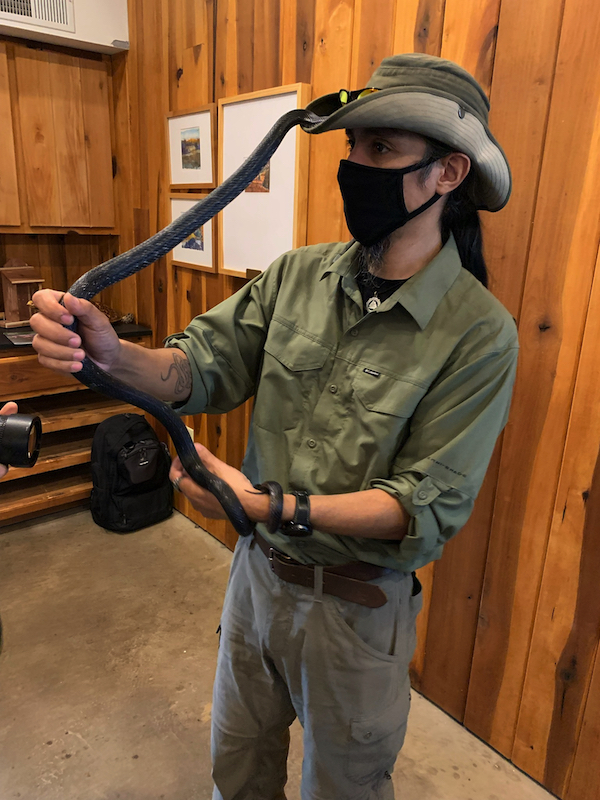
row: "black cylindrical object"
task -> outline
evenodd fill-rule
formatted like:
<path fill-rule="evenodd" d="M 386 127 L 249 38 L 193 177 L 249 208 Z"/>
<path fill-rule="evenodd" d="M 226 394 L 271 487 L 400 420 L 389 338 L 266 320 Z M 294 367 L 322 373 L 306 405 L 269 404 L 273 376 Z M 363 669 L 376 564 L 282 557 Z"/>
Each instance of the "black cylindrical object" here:
<path fill-rule="evenodd" d="M 32 467 L 36 462 L 39 454 L 42 430 L 40 417 L 22 414 L 7 415 L 0 415 L 0 464 L 16 467 Z"/>

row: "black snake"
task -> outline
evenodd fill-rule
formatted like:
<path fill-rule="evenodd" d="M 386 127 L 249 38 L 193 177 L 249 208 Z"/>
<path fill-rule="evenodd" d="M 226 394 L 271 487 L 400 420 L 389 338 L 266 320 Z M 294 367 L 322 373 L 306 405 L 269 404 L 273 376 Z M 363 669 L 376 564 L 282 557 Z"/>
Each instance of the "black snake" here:
<path fill-rule="evenodd" d="M 308 132 L 323 119 L 302 108 L 287 113 L 279 119 L 243 164 L 215 190 L 161 231 L 137 246 L 91 269 L 76 281 L 67 292 L 75 297 L 89 300 L 103 290 L 136 273 L 166 254 L 198 228 L 206 223 L 241 193 L 266 165 L 288 131 L 299 124 Z M 200 459 L 184 423 L 169 405 L 111 376 L 86 357 L 81 370 L 73 375 L 86 386 L 98 392 L 132 404 L 151 414 L 162 423 L 170 435 L 185 470 L 198 485 L 209 491 L 217 498 L 237 532 L 244 537 L 252 533 L 254 525 L 248 518 L 237 496 L 228 484 L 207 469 Z M 69 328 L 77 331 L 77 319 Z"/>

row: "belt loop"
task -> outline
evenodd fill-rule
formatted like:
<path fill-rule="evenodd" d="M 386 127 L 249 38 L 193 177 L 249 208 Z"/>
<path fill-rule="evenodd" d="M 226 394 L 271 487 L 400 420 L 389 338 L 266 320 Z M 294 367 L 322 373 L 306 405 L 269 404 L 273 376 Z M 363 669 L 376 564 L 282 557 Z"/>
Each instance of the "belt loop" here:
<path fill-rule="evenodd" d="M 314 566 L 314 601 L 322 603 L 323 601 L 323 566 Z"/>

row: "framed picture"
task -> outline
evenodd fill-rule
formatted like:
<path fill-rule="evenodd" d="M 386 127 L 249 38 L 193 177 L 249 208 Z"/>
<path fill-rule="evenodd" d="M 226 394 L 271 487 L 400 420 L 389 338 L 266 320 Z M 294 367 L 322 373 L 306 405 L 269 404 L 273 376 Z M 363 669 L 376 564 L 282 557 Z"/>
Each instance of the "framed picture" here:
<path fill-rule="evenodd" d="M 185 240 L 174 248 L 171 254 L 171 263 L 178 266 L 212 272 L 216 272 L 214 242 L 215 220 L 213 219 L 195 231 Z M 171 209 L 171 222 L 195 205 L 197 201 L 206 195 L 193 197 L 182 195 L 171 195 L 170 199 Z"/>
<path fill-rule="evenodd" d="M 218 271 L 228 275 L 251 277 L 267 268 L 271 262 L 285 251 L 301 246 L 306 243 L 309 135 L 296 127 L 289 132 L 265 168 L 240 195 L 219 214 L 219 242 Z M 245 160 L 280 116 L 290 110 L 304 107 L 310 99 L 310 85 L 300 83 L 219 100 L 219 184 L 228 178 Z"/>
<path fill-rule="evenodd" d="M 213 103 L 195 111 L 179 112 L 167 116 L 167 124 L 171 189 L 215 188 L 216 109 Z"/>

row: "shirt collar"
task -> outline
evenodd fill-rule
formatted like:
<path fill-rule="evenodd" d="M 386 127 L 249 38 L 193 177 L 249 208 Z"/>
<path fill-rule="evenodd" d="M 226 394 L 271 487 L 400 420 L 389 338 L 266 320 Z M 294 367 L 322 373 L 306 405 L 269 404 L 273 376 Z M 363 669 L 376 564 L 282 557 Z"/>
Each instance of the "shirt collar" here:
<path fill-rule="evenodd" d="M 375 313 L 386 312 L 397 303 L 401 305 L 413 318 L 422 330 L 427 326 L 440 303 L 458 276 L 462 267 L 454 237 L 450 235 L 449 239 L 436 256 L 387 299 Z M 359 246 L 357 242 L 351 242 L 343 252 L 335 254 L 333 258 L 328 259 L 321 277 L 323 278 L 330 273 L 336 273 L 356 288 L 355 276 L 357 270 L 355 257 Z"/>

